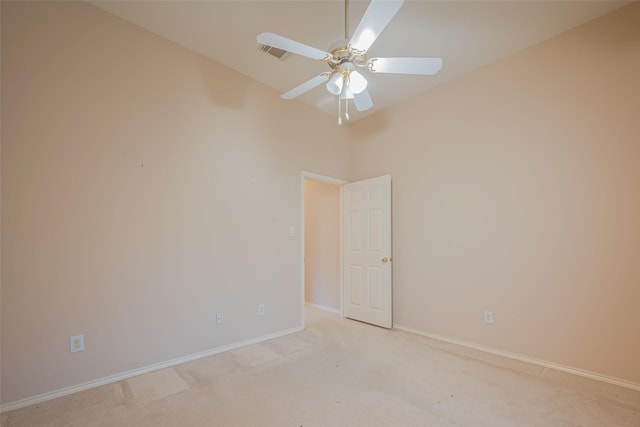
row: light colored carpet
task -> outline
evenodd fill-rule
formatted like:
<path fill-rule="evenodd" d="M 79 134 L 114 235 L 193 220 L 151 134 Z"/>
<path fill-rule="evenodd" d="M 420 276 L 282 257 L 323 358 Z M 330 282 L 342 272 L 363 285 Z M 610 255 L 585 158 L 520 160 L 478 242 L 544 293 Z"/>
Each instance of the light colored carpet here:
<path fill-rule="evenodd" d="M 2 427 L 30 427 L 129 426 L 133 427 L 190 426 L 270 426 L 275 427 L 354 426 L 474 426 L 583 426 L 640 426 L 640 393 L 568 375 L 540 375 L 532 368 L 516 364 L 507 369 L 486 361 L 457 354 L 441 343 L 397 330 L 390 331 L 349 320 L 307 307 L 307 329 L 299 333 L 187 363 L 181 365 L 3 414 Z"/>

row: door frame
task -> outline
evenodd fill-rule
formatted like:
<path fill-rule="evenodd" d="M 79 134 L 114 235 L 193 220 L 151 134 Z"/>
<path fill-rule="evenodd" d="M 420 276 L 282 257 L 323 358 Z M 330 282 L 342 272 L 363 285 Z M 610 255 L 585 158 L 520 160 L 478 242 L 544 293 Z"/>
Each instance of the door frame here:
<path fill-rule="evenodd" d="M 339 260 L 340 281 L 339 285 L 340 291 L 339 311 L 341 317 L 344 317 L 343 294 L 343 206 L 343 187 L 348 181 L 341 179 L 310 172 L 302 171 L 300 181 L 300 210 L 301 214 L 300 223 L 300 243 L 301 247 L 300 270 L 301 313 L 301 325 L 305 329 L 305 232 L 305 211 L 304 207 L 305 203 L 305 196 L 304 185 L 306 179 L 322 182 L 339 186 L 339 235 L 340 247 Z"/>

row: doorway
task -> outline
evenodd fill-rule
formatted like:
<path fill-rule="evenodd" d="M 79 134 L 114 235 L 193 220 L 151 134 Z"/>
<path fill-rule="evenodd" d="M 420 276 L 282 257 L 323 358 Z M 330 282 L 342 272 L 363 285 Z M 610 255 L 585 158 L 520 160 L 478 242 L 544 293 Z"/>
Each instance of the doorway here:
<path fill-rule="evenodd" d="M 391 179 L 389 175 L 348 183 L 342 180 L 310 173 L 301 172 L 301 185 L 301 326 L 305 326 L 305 308 L 306 304 L 356 320 L 387 328 L 392 328 L 392 301 L 391 232 Z"/>
<path fill-rule="evenodd" d="M 302 172 L 302 252 L 303 256 L 302 281 L 303 307 L 309 305 L 319 309 L 340 314 L 342 313 L 342 289 L 341 282 L 342 278 L 341 257 L 342 250 L 341 231 L 341 186 L 347 181 L 310 173 Z M 301 317 L 304 325 L 304 309 Z"/>

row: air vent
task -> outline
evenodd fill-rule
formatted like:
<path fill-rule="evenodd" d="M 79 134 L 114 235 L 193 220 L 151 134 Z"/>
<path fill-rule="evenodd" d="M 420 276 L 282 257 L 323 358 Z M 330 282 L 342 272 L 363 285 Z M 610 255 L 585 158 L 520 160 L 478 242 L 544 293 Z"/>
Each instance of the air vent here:
<path fill-rule="evenodd" d="M 272 46 L 266 45 L 262 45 L 261 48 L 262 51 L 271 55 L 279 59 L 282 59 L 288 52 L 285 50 L 280 49 Z"/>

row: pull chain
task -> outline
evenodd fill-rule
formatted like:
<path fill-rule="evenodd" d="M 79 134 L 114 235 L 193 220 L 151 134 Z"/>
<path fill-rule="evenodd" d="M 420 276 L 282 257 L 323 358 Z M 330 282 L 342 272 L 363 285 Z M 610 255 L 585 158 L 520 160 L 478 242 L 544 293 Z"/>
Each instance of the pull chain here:
<path fill-rule="evenodd" d="M 345 33 L 345 40 L 348 41 L 349 35 L 348 20 L 349 22 L 349 0 L 345 0 L 345 11 L 344 15 Z M 342 126 L 342 108 L 341 104 L 342 100 L 340 95 L 338 95 L 338 124 Z M 348 100 L 345 96 L 345 116 L 346 120 L 349 120 L 348 105 Z M 344 83 L 347 84 L 347 82 Z"/>
<path fill-rule="evenodd" d="M 348 99 L 345 99 L 345 118 L 347 121 L 350 120 L 349 113 L 349 104 Z"/>

